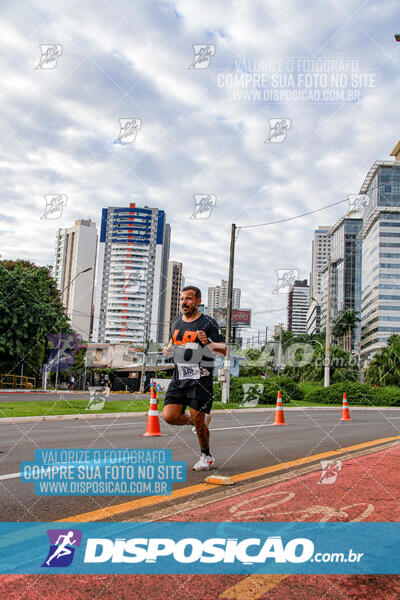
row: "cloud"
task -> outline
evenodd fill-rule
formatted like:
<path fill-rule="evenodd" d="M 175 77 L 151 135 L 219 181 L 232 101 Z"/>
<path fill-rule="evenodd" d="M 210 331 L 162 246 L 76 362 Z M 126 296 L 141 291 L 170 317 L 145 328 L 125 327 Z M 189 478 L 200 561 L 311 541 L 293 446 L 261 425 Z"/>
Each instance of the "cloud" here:
<path fill-rule="evenodd" d="M 399 45 L 394 42 L 392 27 L 396 4 L 390 0 L 366 6 L 343 0 L 329 3 L 329 19 L 321 2 L 309 2 L 306 10 L 295 3 L 283 4 L 275 0 L 259 2 L 142 2 L 135 6 L 127 0 L 105 5 L 89 2 L 79 6 L 79 16 L 44 0 L 22 11 L 10 3 L 6 8 L 0 26 L 6 51 L 1 60 L 2 80 L 0 111 L 0 162 L 3 174 L 1 196 L 2 256 L 9 258 L 27 258 L 41 264 L 52 264 L 56 229 L 72 225 L 77 218 L 92 218 L 99 227 L 101 207 L 135 202 L 164 209 L 172 227 L 170 259 L 183 261 L 186 281 L 197 283 L 203 292 L 227 278 L 231 223 L 249 225 L 282 219 L 313 210 L 357 192 L 372 162 L 387 158 L 399 137 L 399 122 L 395 100 L 398 96 Z M 298 57 L 364 60 L 366 69 L 377 74 L 376 85 L 362 88 L 359 102 L 308 103 L 235 100 L 233 90 L 217 85 L 217 73 L 234 73 L 235 61 L 255 59 L 284 61 Z M 271 294 L 276 284 L 276 268 L 298 268 L 301 278 L 308 278 L 311 267 L 311 238 L 320 223 L 335 223 L 344 210 L 340 206 L 279 225 L 241 230 L 237 243 L 234 287 L 242 287 L 242 306 L 254 309 L 253 328 L 262 330 L 286 319 L 286 296 Z M 143 122 L 135 143 L 120 147 L 114 143 L 119 131 L 118 118 L 140 118 Z M 67 206 L 58 222 L 41 220 L 46 193 L 67 194 Z M 218 201 L 208 220 L 189 220 L 194 205 L 193 194 L 215 194 Z M 193 59 L 193 44 L 214 43 L 217 49 L 208 69 L 188 69 Z M 292 126 L 283 144 L 265 144 L 271 118 L 291 118 Z M 39 43 L 61 44 L 63 49 L 55 69 L 36 69 L 40 56 Z"/>

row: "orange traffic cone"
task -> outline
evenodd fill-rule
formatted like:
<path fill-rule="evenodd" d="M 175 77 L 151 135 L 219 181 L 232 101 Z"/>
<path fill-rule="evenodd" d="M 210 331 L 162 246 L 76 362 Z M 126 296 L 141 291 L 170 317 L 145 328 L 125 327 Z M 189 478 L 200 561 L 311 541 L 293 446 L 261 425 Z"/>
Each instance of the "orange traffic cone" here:
<path fill-rule="evenodd" d="M 160 429 L 160 425 L 158 413 L 157 395 L 153 386 L 150 391 L 150 403 L 147 421 L 146 429 L 145 433 L 139 435 L 146 436 L 161 436 L 166 435 L 161 433 Z"/>
<path fill-rule="evenodd" d="M 286 425 L 284 417 L 281 392 L 279 391 L 278 391 L 276 407 L 274 421 L 273 425 Z"/>
<path fill-rule="evenodd" d="M 348 405 L 347 401 L 347 397 L 346 393 L 343 393 L 343 399 L 342 412 L 342 418 L 337 420 L 346 421 L 351 421 Z"/>

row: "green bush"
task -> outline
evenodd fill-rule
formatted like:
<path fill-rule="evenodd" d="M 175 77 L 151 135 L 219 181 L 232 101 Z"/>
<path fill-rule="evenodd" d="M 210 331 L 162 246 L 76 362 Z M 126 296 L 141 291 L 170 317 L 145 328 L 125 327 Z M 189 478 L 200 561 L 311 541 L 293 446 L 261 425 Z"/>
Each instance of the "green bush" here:
<path fill-rule="evenodd" d="M 286 396 L 285 401 L 300 401 L 304 400 L 304 395 L 302 390 L 292 378 L 283 375 L 271 378 L 277 384 L 278 388 L 282 391 L 282 396 Z"/>
<path fill-rule="evenodd" d="M 284 376 L 274 376 L 266 379 L 260 376 L 255 377 L 233 377 L 230 381 L 230 396 L 229 401 L 240 405 L 244 400 L 243 384 L 261 384 L 265 387 L 259 400 L 259 404 L 270 405 L 274 405 L 276 402 L 278 390 L 281 390 L 283 402 L 287 402 L 303 400 L 304 396 L 303 393 L 292 379 Z M 221 401 L 222 391 L 222 383 L 214 383 L 214 401 Z"/>
<path fill-rule="evenodd" d="M 352 382 L 341 382 L 330 385 L 327 388 L 323 388 L 307 393 L 305 399 L 311 403 L 315 403 L 336 404 L 341 405 L 343 400 L 343 393 L 347 394 L 349 406 L 366 405 L 400 405 L 400 389 L 396 394 L 395 390 L 388 388 L 375 388 L 367 384 Z"/>
<path fill-rule="evenodd" d="M 374 388 L 378 398 L 378 405 L 395 406 L 400 406 L 400 388 L 393 386 L 389 386 L 381 388 Z"/>

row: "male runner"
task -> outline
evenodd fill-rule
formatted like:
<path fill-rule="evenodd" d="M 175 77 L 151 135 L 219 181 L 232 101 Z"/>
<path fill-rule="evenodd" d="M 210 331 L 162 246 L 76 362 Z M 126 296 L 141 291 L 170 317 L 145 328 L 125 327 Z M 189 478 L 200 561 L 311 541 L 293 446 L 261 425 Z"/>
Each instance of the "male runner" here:
<path fill-rule="evenodd" d="M 175 366 L 172 380 L 167 391 L 164 402 L 163 417 L 166 422 L 173 425 L 195 425 L 201 452 L 200 460 L 192 468 L 197 471 L 209 470 L 214 463 L 214 459 L 209 449 L 209 432 L 205 419 L 210 413 L 213 399 L 213 378 L 214 358 L 213 353 L 225 356 L 226 352 L 226 346 L 216 321 L 212 318 L 201 313 L 198 308 L 201 302 L 201 293 L 198 287 L 188 286 L 182 290 L 181 297 L 182 314 L 177 316 L 171 324 L 171 338 L 168 345 L 163 348 L 163 354 L 168 357 L 173 351 Z M 184 413 L 187 405 L 190 409 L 190 414 Z"/>

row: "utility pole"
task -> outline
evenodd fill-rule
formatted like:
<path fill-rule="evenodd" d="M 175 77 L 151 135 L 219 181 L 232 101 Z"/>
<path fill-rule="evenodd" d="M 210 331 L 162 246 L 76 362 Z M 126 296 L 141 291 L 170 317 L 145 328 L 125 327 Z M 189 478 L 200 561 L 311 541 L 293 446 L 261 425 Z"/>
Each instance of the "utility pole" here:
<path fill-rule="evenodd" d="M 55 386 L 55 390 L 57 390 L 58 381 L 59 363 L 60 342 L 61 340 L 61 333 L 59 333 L 58 347 L 57 354 L 57 365 L 56 369 Z"/>
<path fill-rule="evenodd" d="M 330 313 L 331 291 L 331 257 L 329 253 L 328 260 L 328 272 L 327 295 L 326 324 L 326 332 L 325 355 L 324 382 L 324 387 L 328 387 L 330 382 L 330 345 L 331 341 L 330 320 Z"/>
<path fill-rule="evenodd" d="M 86 388 L 86 378 L 87 360 L 87 352 L 86 350 L 85 355 L 83 360 L 84 362 L 84 372 L 83 389 L 85 392 Z"/>
<path fill-rule="evenodd" d="M 281 368 L 282 358 L 282 327 L 283 327 L 282 323 L 280 323 L 279 328 L 279 337 L 278 356 L 278 376 Z"/>
<path fill-rule="evenodd" d="M 230 337 L 232 313 L 232 299 L 233 283 L 234 261 L 236 225 L 232 223 L 231 234 L 230 253 L 227 298 L 226 327 L 226 342 L 227 350 L 224 362 L 224 370 L 225 380 L 222 386 L 222 395 L 221 399 L 223 403 L 228 403 L 230 392 Z"/>
<path fill-rule="evenodd" d="M 147 322 L 146 321 L 145 326 L 144 342 L 143 349 L 143 354 L 142 367 L 141 374 L 140 389 L 140 393 L 144 393 L 144 386 L 145 372 L 146 358 L 149 345 L 148 333 L 149 323 Z"/>

